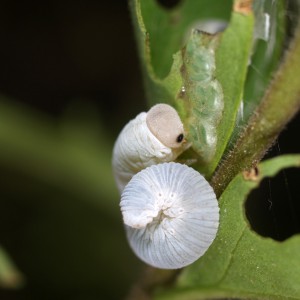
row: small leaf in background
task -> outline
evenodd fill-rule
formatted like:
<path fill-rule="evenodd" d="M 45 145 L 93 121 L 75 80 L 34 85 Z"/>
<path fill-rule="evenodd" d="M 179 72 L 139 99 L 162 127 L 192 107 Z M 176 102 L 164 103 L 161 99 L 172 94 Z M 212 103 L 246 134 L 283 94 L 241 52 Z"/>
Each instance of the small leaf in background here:
<path fill-rule="evenodd" d="M 14 289 L 22 287 L 24 284 L 24 278 L 20 271 L 18 270 L 9 256 L 5 250 L 0 246 L 0 288 L 5 288 Z"/>
<path fill-rule="evenodd" d="M 244 203 L 247 197 L 252 190 L 258 187 L 263 178 L 275 176 L 281 169 L 292 167 L 300 167 L 300 155 L 286 155 L 266 161 L 260 164 L 257 172 L 240 174 L 232 181 L 220 198 L 220 228 L 216 239 L 206 254 L 195 263 L 183 270 L 174 289 L 164 293 L 158 294 L 156 299 L 195 299 L 228 297 L 254 299 L 300 299 L 300 270 L 299 266 L 300 258 L 300 236 L 294 236 L 282 242 L 260 236 L 251 229 L 245 215 Z"/>

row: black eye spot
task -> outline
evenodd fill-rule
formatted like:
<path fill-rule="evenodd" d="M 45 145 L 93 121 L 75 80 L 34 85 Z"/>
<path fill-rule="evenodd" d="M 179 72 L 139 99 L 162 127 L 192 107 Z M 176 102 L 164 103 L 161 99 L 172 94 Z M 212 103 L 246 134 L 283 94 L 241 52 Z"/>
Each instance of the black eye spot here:
<path fill-rule="evenodd" d="M 181 143 L 183 140 L 184 136 L 185 135 L 181 134 L 177 137 L 177 140 L 175 140 L 179 143 Z"/>

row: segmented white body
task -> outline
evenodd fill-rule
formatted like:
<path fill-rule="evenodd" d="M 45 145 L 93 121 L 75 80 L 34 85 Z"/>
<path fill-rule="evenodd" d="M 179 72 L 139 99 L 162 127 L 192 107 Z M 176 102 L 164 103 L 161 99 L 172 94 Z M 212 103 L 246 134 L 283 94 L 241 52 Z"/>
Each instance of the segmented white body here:
<path fill-rule="evenodd" d="M 219 222 L 219 209 L 217 200 L 213 190 L 203 176 L 193 169 L 183 164 L 170 162 L 151 166 L 135 175 L 130 181 L 123 191 L 120 204 L 127 233 L 128 240 L 132 249 L 141 260 L 155 267 L 165 269 L 177 269 L 192 263 L 204 254 L 215 238 Z"/>
<path fill-rule="evenodd" d="M 182 164 L 171 162 L 188 147 L 184 142 L 184 132 L 182 123 L 176 111 L 170 106 L 163 104 L 159 104 L 150 109 L 148 113 L 142 112 L 133 120 L 128 123 L 121 132 L 115 144 L 113 152 L 113 166 L 115 178 L 121 194 L 121 200 L 120 204 L 129 243 L 136 255 L 145 262 L 155 267 L 165 269 L 177 269 L 192 263 L 204 254 L 216 236 L 219 222 L 219 211 L 217 199 L 212 189 L 203 176 L 193 169 Z"/>
<path fill-rule="evenodd" d="M 150 129 L 147 123 L 147 117 L 151 109 L 148 113 L 144 112 L 140 113 L 136 118 L 132 120 L 123 128 L 116 141 L 113 151 L 113 160 L 112 162 L 115 179 L 120 192 L 121 193 L 126 185 L 132 177 L 135 174 L 149 166 L 163 162 L 169 162 L 175 160 L 184 149 L 183 147 L 172 148 L 167 146 L 163 143 L 165 141 L 160 141 Z M 160 104 L 154 107 L 156 107 L 158 111 L 163 110 L 170 110 L 170 114 L 177 117 L 175 121 L 176 125 L 178 124 L 179 117 L 174 109 L 168 105 L 164 104 Z M 164 116 L 158 116 L 158 122 L 163 121 Z M 180 120 L 180 122 L 183 131 L 183 126 Z M 154 120 L 154 125 L 156 125 L 156 120 Z M 175 135 L 178 134 L 176 130 Z"/>

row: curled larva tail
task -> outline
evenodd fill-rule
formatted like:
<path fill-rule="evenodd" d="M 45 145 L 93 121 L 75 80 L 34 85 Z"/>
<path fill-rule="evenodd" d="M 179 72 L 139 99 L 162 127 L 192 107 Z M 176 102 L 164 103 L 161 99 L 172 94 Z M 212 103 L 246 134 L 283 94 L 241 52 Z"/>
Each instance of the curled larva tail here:
<path fill-rule="evenodd" d="M 193 169 L 183 164 L 170 162 L 151 166 L 140 172 L 133 177 L 123 191 L 120 204 L 129 243 L 134 252 L 141 260 L 154 267 L 165 269 L 174 269 L 181 268 L 192 263 L 204 254 L 215 238 L 219 223 L 219 209 L 217 200 L 213 190 L 203 176 Z"/>

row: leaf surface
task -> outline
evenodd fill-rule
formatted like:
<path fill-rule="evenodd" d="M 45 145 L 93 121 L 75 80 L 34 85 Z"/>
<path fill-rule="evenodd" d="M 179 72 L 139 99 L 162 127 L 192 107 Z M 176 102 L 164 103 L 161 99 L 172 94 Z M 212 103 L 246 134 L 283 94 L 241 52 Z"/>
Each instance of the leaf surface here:
<path fill-rule="evenodd" d="M 248 64 L 252 47 L 254 23 L 253 16 L 251 9 L 246 13 L 236 10 L 231 15 L 230 23 L 224 32 L 211 35 L 199 32 L 198 47 L 192 47 L 188 53 L 185 52 L 195 37 L 190 34 L 191 28 L 201 28 L 201 21 L 209 19 L 228 20 L 232 3 L 231 1 L 221 2 L 193 1 L 189 0 L 183 1 L 174 9 L 169 11 L 162 9 L 155 1 L 131 0 L 132 13 L 144 77 L 148 101 L 151 105 L 162 102 L 174 105 L 178 110 L 185 124 L 188 134 L 188 139 L 197 155 L 198 164 L 193 166 L 209 178 L 213 173 L 228 143 L 235 126 L 236 118 L 242 97 Z M 205 62 L 207 52 L 211 53 L 210 62 L 210 67 L 213 71 L 209 75 L 202 67 L 202 75 L 193 78 L 193 70 L 200 69 Z M 222 105 L 213 106 L 216 98 L 221 99 Z M 212 91 L 207 91 L 206 85 L 218 87 Z M 205 115 L 210 122 L 203 121 Z M 208 40 L 213 40 L 213 47 Z"/>
<path fill-rule="evenodd" d="M 258 176 L 245 179 L 244 174 L 239 174 L 229 185 L 220 198 L 220 225 L 218 234 L 216 239 L 205 255 L 196 262 L 183 270 L 174 289 L 164 293 L 158 294 L 156 299 L 202 299 L 224 297 L 237 297 L 243 299 L 300 299 L 300 270 L 299 266 L 300 258 L 300 236 L 296 235 L 282 242 L 278 242 L 270 238 L 264 238 L 252 231 L 245 216 L 244 203 L 249 193 L 258 186 L 263 178 L 275 176 L 282 168 L 300 167 L 300 155 L 286 155 L 260 163 L 258 170 Z"/>

